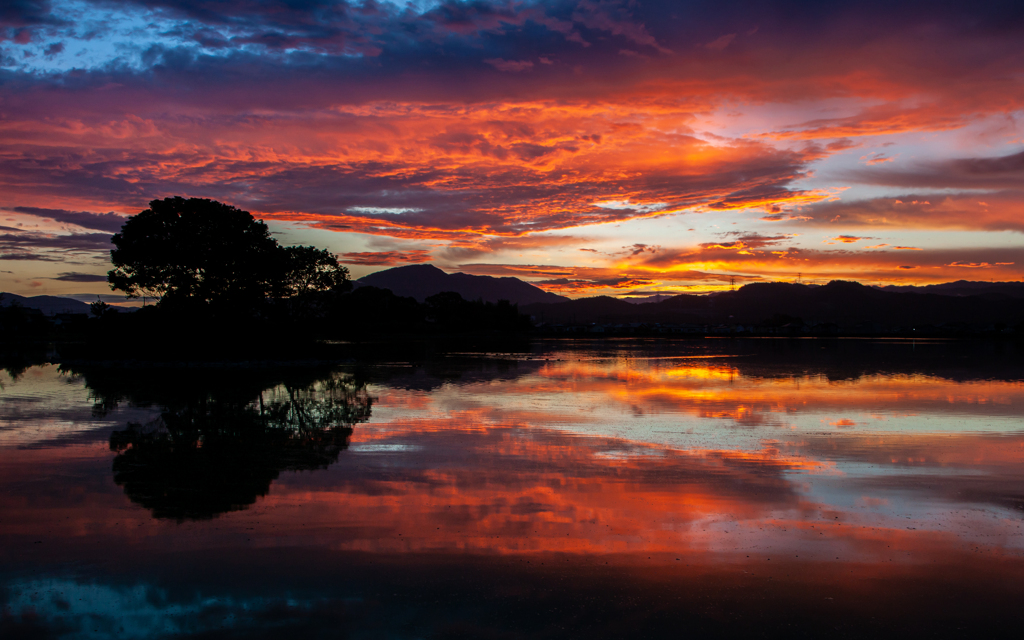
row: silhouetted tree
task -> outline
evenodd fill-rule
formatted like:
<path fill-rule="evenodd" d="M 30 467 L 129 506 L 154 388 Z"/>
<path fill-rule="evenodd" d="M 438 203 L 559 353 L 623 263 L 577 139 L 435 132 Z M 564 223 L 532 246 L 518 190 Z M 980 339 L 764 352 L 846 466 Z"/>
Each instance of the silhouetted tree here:
<path fill-rule="evenodd" d="M 272 293 L 275 282 L 280 280 L 278 254 L 280 248 L 263 222 L 255 220 L 249 213 L 212 200 L 177 197 L 151 201 L 149 209 L 129 218 L 112 240 L 116 248 L 110 252 L 114 268 L 107 274 L 112 288 L 122 290 L 130 297 L 145 295 L 161 298 L 161 304 L 187 300 L 195 302 L 224 302 L 236 305 L 261 301 Z"/>
<path fill-rule="evenodd" d="M 308 247 L 281 247 L 262 221 L 255 220 L 249 212 L 208 199 L 174 197 L 151 201 L 149 209 L 129 218 L 112 240 L 116 248 L 110 252 L 114 268 L 107 273 L 112 289 L 124 291 L 128 297 L 151 296 L 160 298 L 160 306 L 192 306 L 197 304 L 238 311 L 252 310 L 270 298 L 286 298 L 306 293 L 343 290 L 348 286 L 348 272 L 329 251 Z"/>
<path fill-rule="evenodd" d="M 92 315 L 98 318 L 102 317 L 112 310 L 110 305 L 104 302 L 97 296 L 97 300 L 89 305 L 90 311 Z"/>
<path fill-rule="evenodd" d="M 293 321 L 302 322 L 306 327 L 311 327 L 325 316 L 332 307 L 336 306 L 338 297 L 349 291 L 352 287 L 347 268 L 339 264 L 335 255 L 328 251 L 309 246 L 293 246 L 285 248 L 282 252 L 284 278 L 277 296 L 286 298 L 288 303 L 284 307 L 285 314 Z"/>
<path fill-rule="evenodd" d="M 286 263 L 284 271 L 285 275 L 284 283 L 286 296 L 297 296 L 305 294 L 331 291 L 344 292 L 351 288 L 348 269 L 338 263 L 337 257 L 328 251 L 310 246 L 291 246 L 284 249 Z"/>

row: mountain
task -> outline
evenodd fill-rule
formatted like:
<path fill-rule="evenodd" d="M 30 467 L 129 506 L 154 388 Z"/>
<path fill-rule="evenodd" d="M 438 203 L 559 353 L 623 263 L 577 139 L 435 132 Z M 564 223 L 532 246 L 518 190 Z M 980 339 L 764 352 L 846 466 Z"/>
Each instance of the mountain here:
<path fill-rule="evenodd" d="M 961 280 L 955 282 L 918 286 L 906 285 L 902 286 L 892 285 L 876 287 L 883 291 L 907 293 L 926 293 L 951 296 L 981 296 L 994 299 L 1001 298 L 1024 298 L 1024 282 L 986 282 Z"/>
<path fill-rule="evenodd" d="M 478 276 L 461 273 L 449 274 L 431 264 L 396 267 L 371 274 L 354 281 L 355 286 L 371 286 L 392 291 L 395 295 L 414 298 L 420 302 L 435 294 L 448 291 L 459 293 L 466 300 L 483 300 L 490 303 L 504 300 L 521 305 L 544 303 L 559 303 L 569 301 L 565 297 L 544 291 L 514 277 L 504 277 Z"/>
<path fill-rule="evenodd" d="M 9 293 L 0 293 L 0 305 L 7 306 L 16 300 L 22 307 L 41 310 L 44 315 L 54 315 L 58 313 L 89 313 L 90 309 L 88 304 L 69 298 L 44 295 L 27 297 Z"/>
<path fill-rule="evenodd" d="M 757 283 L 745 285 L 740 290 L 705 296 L 681 295 L 663 301 L 639 305 L 607 297 L 588 298 L 553 304 L 534 304 L 522 306 L 519 311 L 534 317 L 537 322 L 568 324 L 607 323 L 612 324 L 636 322 L 747 325 L 784 322 L 831 323 L 843 328 L 865 323 L 878 323 L 895 327 L 948 324 L 952 323 L 1016 325 L 1024 320 L 1024 299 L 979 295 L 963 297 L 930 293 L 909 293 L 883 290 L 848 281 L 833 281 L 823 287 L 786 283 Z"/>

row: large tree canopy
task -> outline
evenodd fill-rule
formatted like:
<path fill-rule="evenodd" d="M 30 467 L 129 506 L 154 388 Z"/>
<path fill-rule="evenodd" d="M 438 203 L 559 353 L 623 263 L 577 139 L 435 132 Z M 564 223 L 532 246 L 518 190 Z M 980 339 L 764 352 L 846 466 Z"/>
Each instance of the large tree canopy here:
<path fill-rule="evenodd" d="M 308 247 L 281 247 L 262 221 L 255 220 L 249 212 L 208 199 L 174 197 L 151 201 L 149 209 L 129 218 L 112 240 L 116 248 L 110 252 L 114 268 L 108 272 L 108 281 L 113 289 L 124 291 L 128 297 L 159 296 L 161 303 L 196 302 L 248 309 L 270 298 L 284 298 L 311 292 L 331 290 L 348 287 L 348 272 L 329 251 Z"/>

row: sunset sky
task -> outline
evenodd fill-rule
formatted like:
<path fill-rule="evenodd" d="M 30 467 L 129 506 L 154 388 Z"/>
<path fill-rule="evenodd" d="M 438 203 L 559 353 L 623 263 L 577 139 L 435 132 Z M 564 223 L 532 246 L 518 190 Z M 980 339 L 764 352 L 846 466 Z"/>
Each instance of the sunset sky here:
<path fill-rule="evenodd" d="M 175 195 L 212 198 L 243 208 L 266 221 L 283 244 L 312 244 L 335 251 L 356 277 L 393 266 L 430 262 L 448 271 L 520 277 L 553 292 L 573 296 L 700 292 L 758 280 L 919 284 L 960 280 L 1021 280 L 1024 264 L 1024 2 L 699 2 L 647 0 L 345 2 L 338 0 L 8 0 L 0 4 L 0 289 L 24 295 L 105 293 L 111 234 L 151 200 Z"/>

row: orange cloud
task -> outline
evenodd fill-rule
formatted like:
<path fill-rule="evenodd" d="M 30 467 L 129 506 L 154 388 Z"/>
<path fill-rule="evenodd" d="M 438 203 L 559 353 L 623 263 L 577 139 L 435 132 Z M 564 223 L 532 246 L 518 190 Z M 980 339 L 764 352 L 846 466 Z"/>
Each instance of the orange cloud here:
<path fill-rule="evenodd" d="M 340 262 L 344 264 L 359 265 L 390 266 L 404 264 L 422 263 L 431 260 L 430 250 L 411 250 L 409 251 L 355 252 L 343 253 Z"/>
<path fill-rule="evenodd" d="M 281 115 L 254 115 L 244 120 L 213 118 L 161 122 L 129 136 L 110 137 L 106 120 L 70 124 L 35 123 L 19 131 L 21 153 L 32 153 L 41 163 L 52 138 L 60 138 L 62 148 L 80 150 L 59 181 L 40 177 L 31 188 L 21 179 L 0 179 L 11 197 L 36 207 L 41 202 L 121 202 L 117 208 L 132 212 L 131 199 L 141 208 L 149 198 L 174 193 L 217 195 L 267 218 L 300 222 L 327 229 L 397 237 L 462 240 L 481 235 L 517 237 L 538 231 L 666 215 L 683 209 L 702 208 L 717 210 L 816 202 L 828 194 L 790 188 L 814 154 L 775 148 L 767 144 L 743 139 L 707 141 L 692 134 L 693 115 L 683 109 L 669 109 L 659 100 L 642 98 L 622 103 L 573 103 L 554 101 L 479 104 L 468 106 L 384 103 L 319 111 L 299 122 Z M 120 192 L 139 194 L 131 198 L 94 198 L 83 185 L 105 179 Z M 176 141 L 195 140 L 185 148 Z"/>
<path fill-rule="evenodd" d="M 591 295 L 617 295 L 630 286 L 642 287 L 650 294 L 684 288 L 693 293 L 717 291 L 753 281 L 774 280 L 794 281 L 800 275 L 803 281 L 823 284 L 831 280 L 872 280 L 876 282 L 926 284 L 960 279 L 962 267 L 973 264 L 990 269 L 994 280 L 1017 280 L 1024 276 L 1017 265 L 1024 264 L 1024 249 L 1000 247 L 961 249 L 930 249 L 915 247 L 874 245 L 872 251 L 816 250 L 790 246 L 772 246 L 777 241 L 760 238 L 761 247 L 726 243 L 708 243 L 688 248 L 661 247 L 656 253 L 645 252 L 613 266 L 599 267 L 558 266 L 529 264 L 461 263 L 457 269 L 479 275 L 508 276 L 519 277 L 556 292 Z M 913 251 L 916 264 L 907 264 L 908 251 Z"/>
<path fill-rule="evenodd" d="M 1013 147 L 1013 115 L 1024 109 L 1024 91 L 1016 80 L 1021 64 L 1017 31 L 965 25 L 995 24 L 948 9 L 927 13 L 887 10 L 870 24 L 827 9 L 818 17 L 736 16 L 727 8 L 709 24 L 666 19 L 667 8 L 590 2 L 564 5 L 482 2 L 460 8 L 457 20 L 442 7 L 378 9 L 324 32 L 312 29 L 303 8 L 288 7 L 294 32 L 268 37 L 276 16 L 257 11 L 191 14 L 164 36 L 184 41 L 109 67 L 53 58 L 53 70 L 14 69 L 2 88 L 0 186 L 9 205 L 68 212 L 137 213 L 153 198 L 183 194 L 221 199 L 273 220 L 333 231 L 448 243 L 432 255 L 458 262 L 486 254 L 493 238 L 526 238 L 540 232 L 649 219 L 648 237 L 630 237 L 625 243 L 663 244 L 670 221 L 683 214 L 733 220 L 753 213 L 790 231 L 805 226 L 829 226 L 832 237 L 859 237 L 858 228 L 1022 230 L 1021 152 Z M 759 268 L 768 258 L 736 238 L 718 239 L 705 229 L 695 243 L 733 250 L 734 260 L 713 256 L 686 269 L 708 272 Z M 904 134 L 923 132 L 962 136 L 956 147 L 985 149 L 976 156 L 911 162 Z M 843 188 L 860 184 L 905 189 L 906 195 L 850 202 L 836 199 Z M 864 146 L 857 168 L 816 173 L 822 161 Z M 764 263 L 764 271 L 732 274 L 771 277 L 785 273 Z M 245 48 L 246 55 L 223 55 L 229 42 Z M 872 276 L 889 277 L 900 269 L 884 267 Z"/>
<path fill-rule="evenodd" d="M 826 244 L 846 243 L 846 244 L 859 242 L 860 240 L 874 239 L 869 237 L 863 237 L 847 235 L 841 235 L 824 241 L 822 241 Z"/>
<path fill-rule="evenodd" d="M 997 266 L 1004 266 L 1013 265 L 1013 262 L 1007 262 L 991 264 L 984 262 L 953 262 L 944 266 L 963 268 L 991 268 Z"/>

